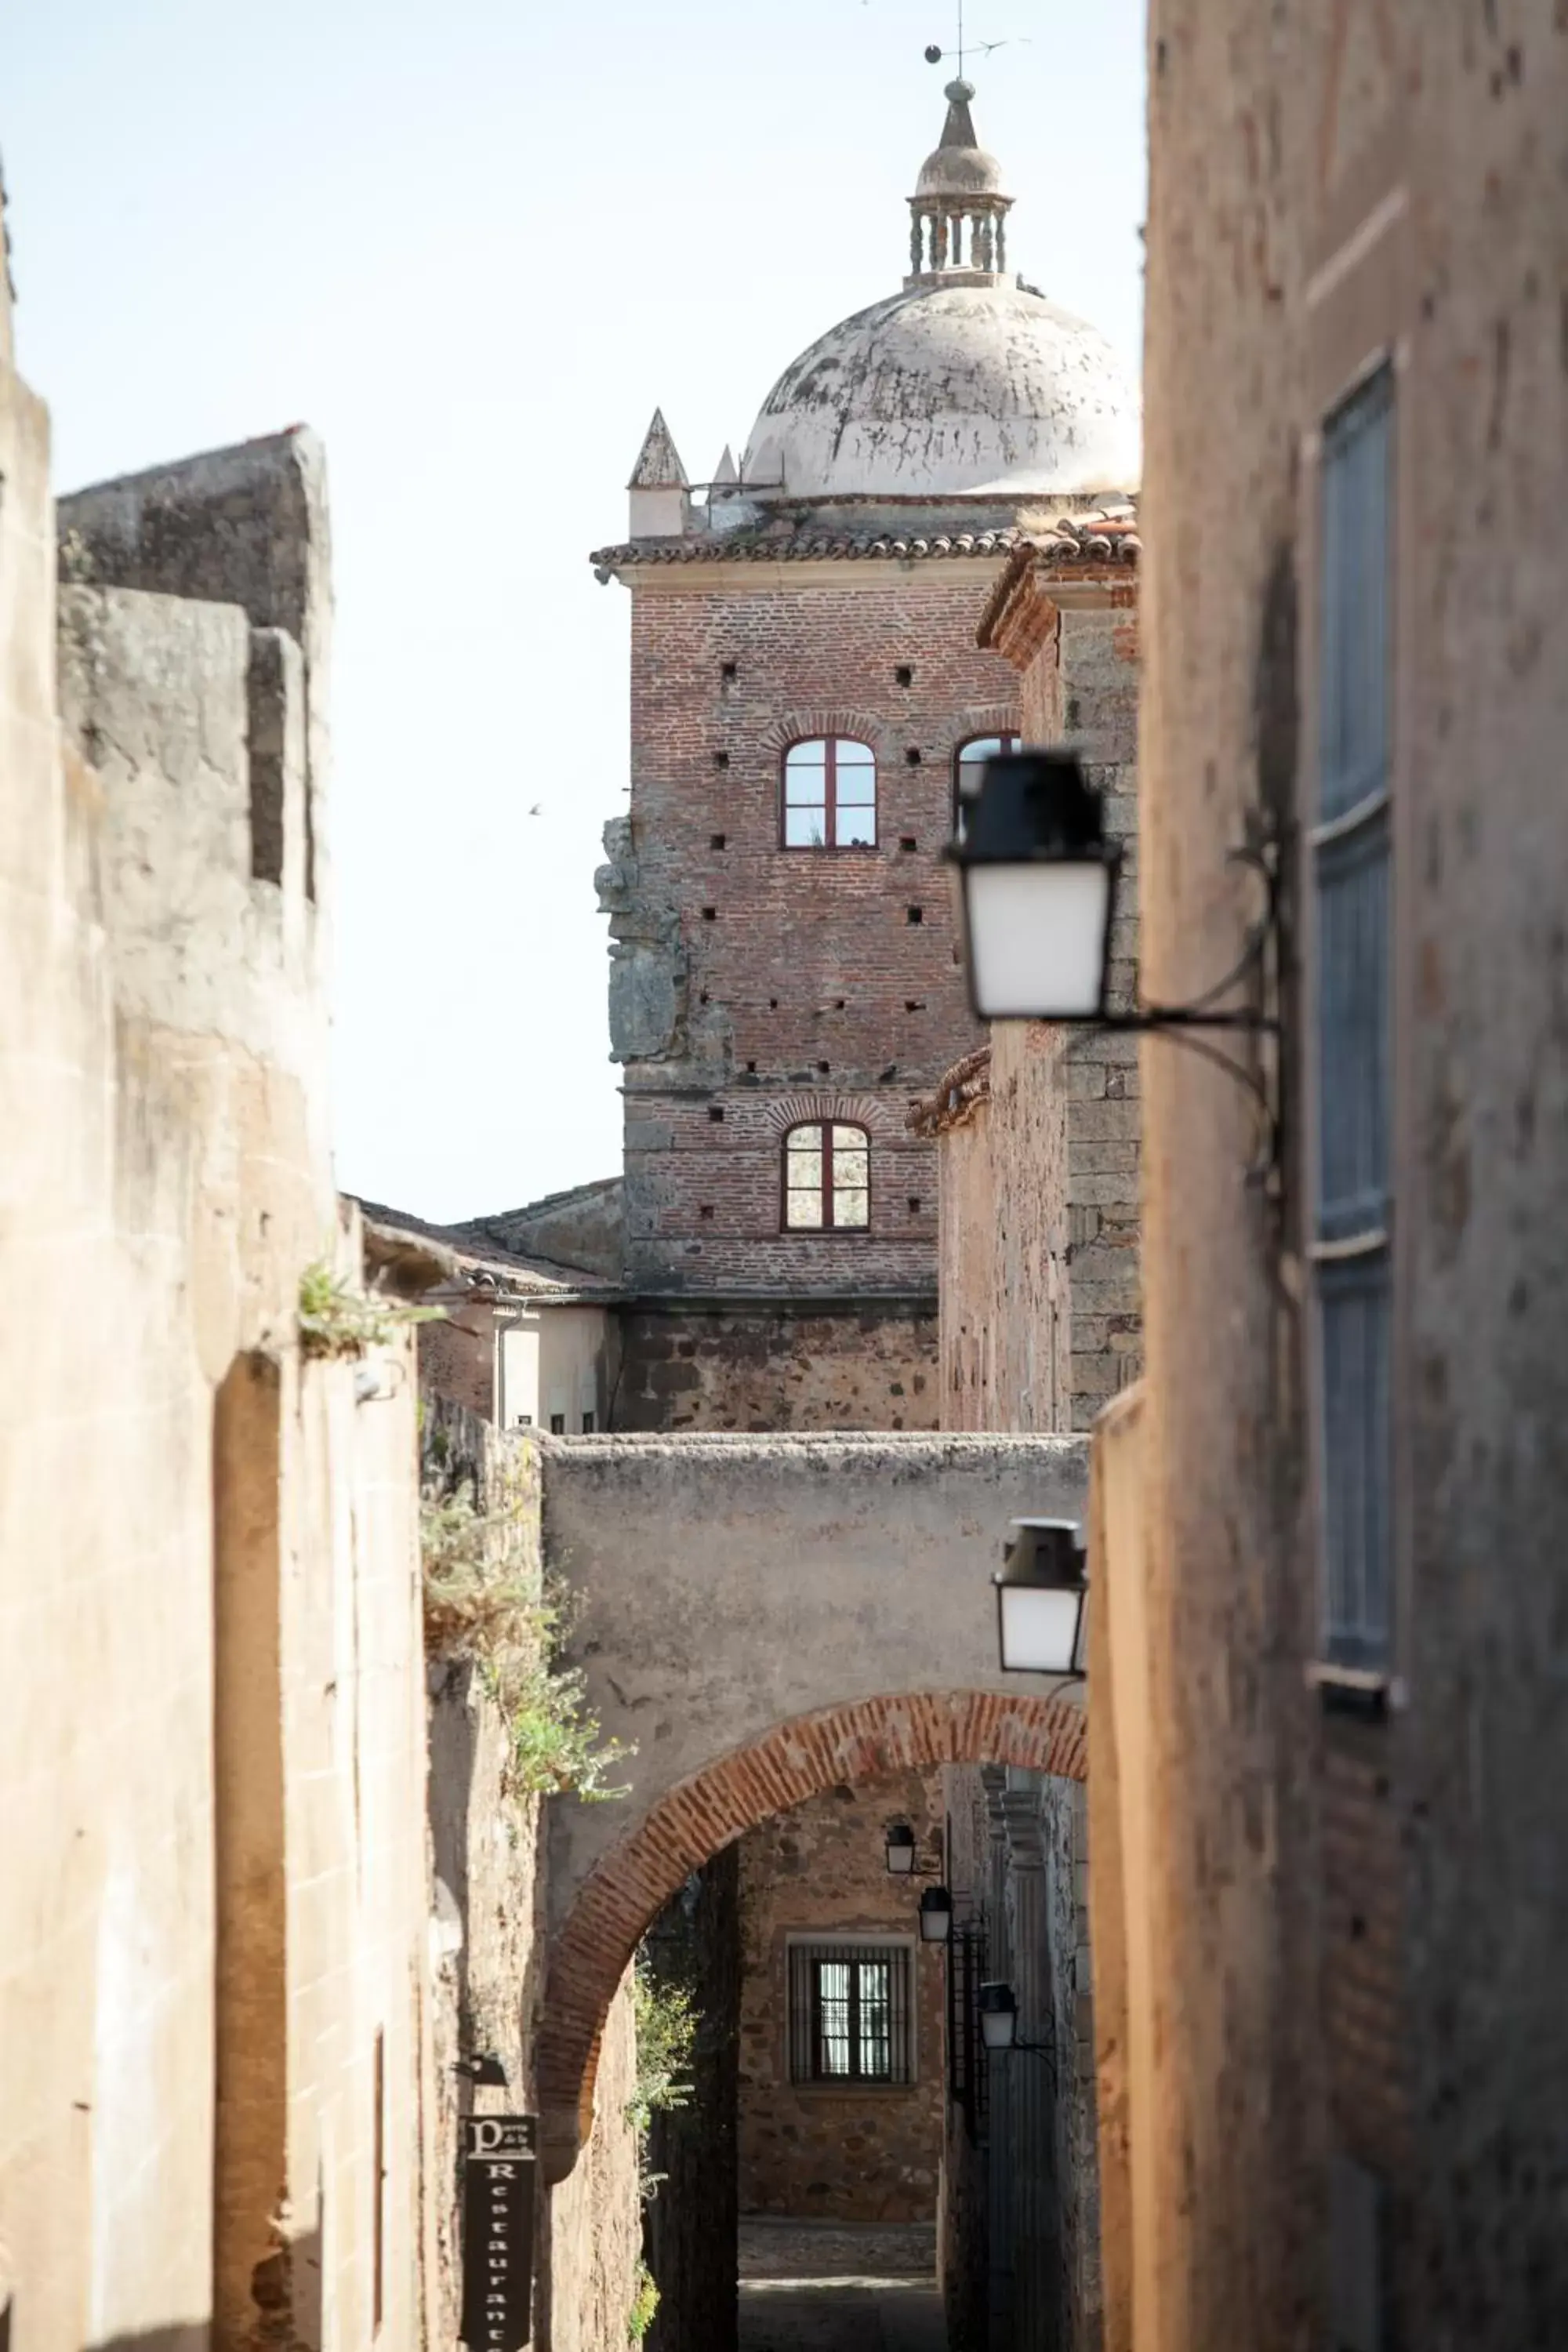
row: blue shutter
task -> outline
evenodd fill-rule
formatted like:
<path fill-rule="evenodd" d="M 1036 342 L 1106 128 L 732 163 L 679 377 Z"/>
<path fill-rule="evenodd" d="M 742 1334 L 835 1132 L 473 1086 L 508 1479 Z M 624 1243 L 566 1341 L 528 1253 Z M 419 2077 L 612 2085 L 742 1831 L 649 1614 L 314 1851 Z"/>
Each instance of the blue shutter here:
<path fill-rule="evenodd" d="M 1386 368 L 1330 420 L 1323 440 L 1319 775 L 1311 853 L 1316 923 L 1315 1006 L 1318 1122 L 1314 1230 L 1321 1392 L 1318 1414 L 1324 1555 L 1325 1648 L 1330 1662 L 1376 1672 L 1388 1665 L 1392 1634 L 1390 1133 L 1391 1124 L 1391 896 L 1389 810 L 1393 377 Z"/>

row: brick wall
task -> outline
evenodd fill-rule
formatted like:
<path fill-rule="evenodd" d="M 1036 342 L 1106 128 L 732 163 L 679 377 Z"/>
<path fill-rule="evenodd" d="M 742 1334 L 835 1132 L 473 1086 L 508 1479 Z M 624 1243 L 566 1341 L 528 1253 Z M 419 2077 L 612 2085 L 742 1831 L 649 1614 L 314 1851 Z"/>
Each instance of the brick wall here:
<path fill-rule="evenodd" d="M 975 1039 L 958 967 L 948 880 L 937 857 L 951 831 L 953 751 L 966 738 L 1015 723 L 1014 680 L 1007 663 L 973 641 L 994 572 L 978 563 L 938 583 L 891 568 L 871 586 L 636 587 L 632 626 L 632 792 L 628 824 L 614 829 L 604 894 L 613 919 L 612 1032 L 616 1055 L 626 1062 L 626 1205 L 628 1278 L 653 1289 L 775 1284 L 793 1288 L 930 1287 L 936 1228 L 934 1153 L 903 1127 L 905 1103 Z M 876 847 L 787 852 L 779 847 L 782 753 L 792 739 L 826 732 L 852 733 L 874 744 L 879 772 Z M 853 1117 L 872 1133 L 872 1226 L 864 1234 L 780 1235 L 780 1145 L 792 1118 Z"/>
<path fill-rule="evenodd" d="M 649 1306 L 624 1310 L 617 1318 L 620 1352 L 610 1423 L 617 1431 L 729 1430 L 749 1432 L 858 1429 L 931 1430 L 938 1423 L 935 1318 L 917 1307 L 901 1312 L 869 1301 L 858 1308 L 806 1298 L 795 1305 L 665 1309 Z"/>
<path fill-rule="evenodd" d="M 744 1966 L 741 2017 L 740 2158 L 742 2207 L 746 2211 L 852 2221 L 915 2221 L 934 2216 L 945 2097 L 942 1955 L 932 1948 L 912 1953 L 916 2079 L 910 2087 L 844 2088 L 792 2082 L 788 2042 L 788 1948 L 792 1935 L 868 1940 L 915 1937 L 921 1879 L 895 1877 L 885 1869 L 884 1835 L 889 1820 L 908 1820 L 927 1853 L 939 1851 L 943 1822 L 940 1771 L 891 1776 L 856 1786 L 843 1785 L 770 1819 L 741 1842 L 741 1897 Z"/>

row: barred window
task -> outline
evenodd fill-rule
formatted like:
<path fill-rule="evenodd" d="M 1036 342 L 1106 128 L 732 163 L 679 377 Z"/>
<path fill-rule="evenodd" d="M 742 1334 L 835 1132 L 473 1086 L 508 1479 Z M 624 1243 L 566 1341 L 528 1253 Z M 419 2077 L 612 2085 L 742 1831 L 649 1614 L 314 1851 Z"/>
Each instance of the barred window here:
<path fill-rule="evenodd" d="M 876 840 L 876 763 L 870 745 L 852 739 L 828 738 L 798 741 L 788 748 L 784 763 L 783 843 L 787 849 L 874 845 Z"/>
<path fill-rule="evenodd" d="M 790 2077 L 798 2083 L 909 2084 L 913 2079 L 914 2066 L 910 2001 L 911 1948 L 907 1943 L 858 1944 L 834 1941 L 792 1943 L 788 1949 Z"/>
<path fill-rule="evenodd" d="M 1331 417 L 1325 428 L 1322 460 L 1319 768 L 1310 849 L 1315 919 L 1314 997 L 1318 1119 L 1313 1243 L 1319 1362 L 1319 1436 L 1326 1659 L 1352 1670 L 1383 1672 L 1390 1658 L 1392 1625 L 1391 1424 L 1391 1003 L 1389 786 L 1394 383 L 1386 367 Z"/>
<path fill-rule="evenodd" d="M 869 1139 L 864 1129 L 840 1122 L 813 1122 L 793 1128 L 785 1137 L 784 1158 L 784 1224 L 790 1230 L 866 1229 L 869 1223 Z"/>

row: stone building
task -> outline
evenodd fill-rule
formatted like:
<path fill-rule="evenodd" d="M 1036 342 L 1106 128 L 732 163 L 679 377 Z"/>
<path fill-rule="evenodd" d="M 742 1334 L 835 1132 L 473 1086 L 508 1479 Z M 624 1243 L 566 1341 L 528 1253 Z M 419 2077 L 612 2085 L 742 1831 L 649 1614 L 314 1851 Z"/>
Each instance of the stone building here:
<path fill-rule="evenodd" d="M 613 1055 L 625 1065 L 625 1289 L 617 1428 L 1071 1430 L 1135 1360 L 1137 1103 L 1126 1053 L 1082 1060 L 1067 1157 L 1080 1174 L 1039 1263 L 1042 1349 L 1023 1393 L 997 1391 L 986 1360 L 1004 1318 L 944 1284 L 941 1342 L 936 1327 L 941 1161 L 933 1122 L 908 1111 L 982 1041 L 964 997 L 943 849 L 983 758 L 1028 729 L 1081 739 L 1129 831 L 1137 399 L 1100 338 L 1005 270 L 1002 173 L 976 142 L 967 84 L 952 85 L 941 142 L 918 175 L 903 289 L 830 331 L 779 377 L 742 450 L 694 490 L 661 414 L 652 423 L 630 482 L 630 536 L 594 560 L 632 593 L 631 796 L 627 815 L 606 829 Z M 814 2083 L 800 2021 L 815 1954 L 897 1954 L 914 1928 L 914 1890 L 887 1876 L 881 1845 L 889 1819 L 912 1826 L 933 1874 L 947 1867 L 949 1798 L 963 1812 L 976 1784 L 971 1772 L 816 1796 L 741 1842 L 738 2141 L 742 2203 L 752 2210 L 860 2220 L 931 2218 L 950 2139 L 945 1963 L 912 1948 L 907 2084 Z M 1053 2237 L 1049 2284 L 1020 2300 L 1017 2341 L 1091 2342 L 1095 2310 L 1092 2189 L 1066 2201 L 1087 2248 L 1068 2288 Z M 1067 1856 L 1058 1999 L 1076 2064 L 1080 1921 L 1070 1799 L 1042 1833 Z M 1067 1268 L 1076 1242 L 1103 1311 L 1069 1339 Z M 1023 2220 L 1047 2230 L 1058 2179 L 1093 2180 L 1091 2128 Z M 1075 2074 L 1068 2137 L 1092 2104 Z M 1022 1771 L 1038 1813 L 1056 1784 Z M 1055 2129 L 1031 2108 L 1019 2144 Z"/>
<path fill-rule="evenodd" d="M 829 331 L 779 377 L 735 463 L 694 487 L 661 414 L 653 418 L 629 484 L 628 535 L 592 559 L 632 596 L 630 807 L 607 828 L 599 891 L 611 920 L 610 1030 L 626 1096 L 619 1266 L 605 1307 L 605 1431 L 688 1437 L 837 1431 L 1073 1431 L 1136 1360 L 1136 1108 L 1130 1056 L 1108 1052 L 1076 1066 L 1070 1133 L 1057 1063 L 1046 1076 L 1062 1166 L 1076 1171 L 1031 1276 L 1039 1284 L 1038 1359 L 1020 1390 L 987 1369 L 1004 1332 L 996 1289 L 953 1298 L 960 1324 L 938 1336 L 940 1122 L 908 1116 L 984 1044 L 966 1003 L 943 850 L 984 758 L 1030 726 L 1079 736 L 1131 830 L 1130 667 L 1138 399 L 1101 338 L 1007 271 L 1001 169 L 977 144 L 967 84 L 952 84 L 942 136 L 910 198 L 910 268 L 900 290 Z M 660 2352 L 693 2311 L 719 2352 L 734 2316 L 702 2301 L 693 2265 L 722 2273 L 736 2193 L 759 2210 L 847 2219 L 932 2220 L 939 2200 L 951 2073 L 942 1956 L 914 1943 L 918 1883 L 889 1881 L 883 1851 L 890 1822 L 915 1829 L 931 1875 L 947 1866 L 949 1794 L 963 1811 L 978 1784 L 928 1769 L 813 1791 L 741 1838 L 734 1895 L 708 1873 L 659 1921 L 654 1942 L 733 2000 L 733 2047 L 704 2057 L 702 2103 L 664 2130 L 660 2160 L 712 2224 L 700 2243 L 666 2213 L 650 2226 L 668 2303 L 650 2340 Z M 1043 1773 L 1020 1772 L 1060 1882 L 1054 1937 L 1064 2043 L 1078 2051 L 1081 1869 L 1070 1804 L 1057 1819 Z M 1074 2244 L 1072 2289 L 1026 2282 L 1016 2326 L 1090 2342 L 1093 2258 Z M 542 1244 L 530 1210 L 447 1231 L 452 1246 L 574 1261 L 574 1246 Z M 851 1986 L 898 2031 L 833 2038 L 823 2020 Z M 1076 2074 L 1053 2169 L 1093 2180 Z M 1085 1314 L 1074 1344 L 1068 1306 L 1073 1249 Z M 1088 2249 L 1094 2220 L 1087 2193 L 1068 2225 Z M 1029 2108 L 1022 2137 L 1057 2135 L 1054 2114 Z M 633 1474 L 606 1443 L 603 1479 Z M 537 1289 L 542 1325 L 563 1309 Z"/>
<path fill-rule="evenodd" d="M 1144 1049 L 1146 1381 L 1097 1433 L 1097 1625 L 1090 1728 L 1098 2030 L 1122 2149 L 1105 2179 L 1108 2347 L 1192 2352 L 1225 2346 L 1546 2349 L 1568 2329 L 1564 1781 L 1568 1374 L 1562 1205 L 1568 1160 L 1562 1008 L 1568 652 L 1565 555 L 1568 22 L 1547 0 L 1452 9 L 1387 0 L 1267 12 L 1236 0 L 1156 0 L 1152 9 L 1142 824 L 1145 974 L 1152 994 L 1192 998 L 1239 955 L 1257 895 L 1226 859 L 1251 828 L 1282 845 L 1279 1066 L 1263 1040 L 1251 1065 L 1283 1104 L 1279 1200 L 1246 1185 L 1255 1125 L 1244 1089 L 1155 1038 Z"/>
<path fill-rule="evenodd" d="M 1136 1038 L 1123 1033 L 1007 1021 L 911 1108 L 910 1127 L 936 1140 L 939 1160 L 942 1407 L 945 1427 L 1005 1431 L 1083 1429 L 1141 1370 L 1139 1077 Z M 1017 1768 L 959 1766 L 945 1772 L 952 1886 L 968 1927 L 967 1957 L 1014 1985 L 1027 2033 L 1055 2046 L 1055 2081 L 994 2061 L 985 2084 L 948 2110 L 943 2252 L 952 2346 L 1097 2346 L 1101 2322 L 1095 2064 L 1089 1980 L 1086 1790 L 1080 1785 Z M 1083 534 L 1053 530 L 1016 549 L 979 622 L 982 642 L 1002 648 L 1017 668 L 1021 735 L 1027 743 L 1072 743 L 1125 851 L 1112 930 L 1113 1007 L 1127 1009 L 1136 994 L 1137 530 L 1121 518 Z"/>

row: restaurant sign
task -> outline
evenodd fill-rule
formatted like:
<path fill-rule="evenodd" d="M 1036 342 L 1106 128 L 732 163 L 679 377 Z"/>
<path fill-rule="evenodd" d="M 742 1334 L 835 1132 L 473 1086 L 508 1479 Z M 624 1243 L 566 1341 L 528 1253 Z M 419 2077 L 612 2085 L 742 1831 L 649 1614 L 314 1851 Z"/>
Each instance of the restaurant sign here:
<path fill-rule="evenodd" d="M 463 2277 L 461 2339 L 474 2352 L 521 2352 L 530 2340 L 532 2285 L 536 2119 L 529 2116 L 479 2115 L 463 2117 Z"/>

